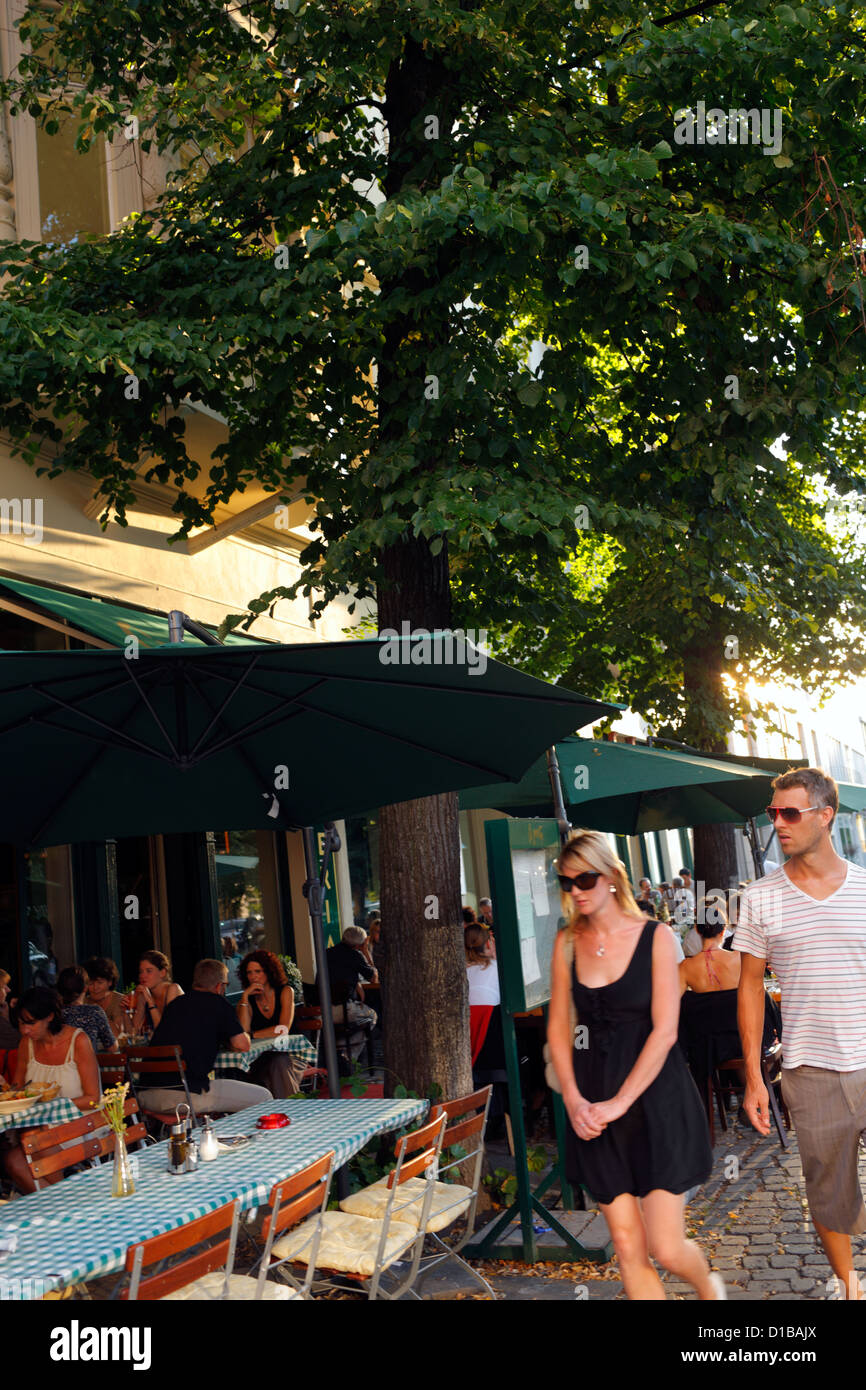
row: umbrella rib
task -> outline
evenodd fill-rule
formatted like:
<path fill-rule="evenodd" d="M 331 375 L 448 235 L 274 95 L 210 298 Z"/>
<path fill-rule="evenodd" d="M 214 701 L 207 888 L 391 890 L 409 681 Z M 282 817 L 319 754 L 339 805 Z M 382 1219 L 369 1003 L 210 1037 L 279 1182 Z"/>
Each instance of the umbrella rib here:
<path fill-rule="evenodd" d="M 150 713 L 155 724 L 162 734 L 168 746 L 171 755 L 175 758 L 179 757 L 179 751 L 176 744 L 167 730 L 150 700 L 142 684 L 133 670 L 130 663 L 128 663 L 127 676 L 132 682 L 138 692 L 139 697 Z"/>
<path fill-rule="evenodd" d="M 113 728 L 102 720 L 88 714 L 51 692 L 34 687 L 47 699 L 52 701 L 61 708 L 83 720 L 87 721 L 108 732 L 112 737 L 96 740 L 107 745 L 119 746 L 126 745 L 139 751 L 160 758 L 165 757 L 148 745 L 119 730 Z M 87 731 L 72 728 L 65 731 L 88 736 Z M 39 721 L 48 725 L 50 722 L 46 717 Z M 64 726 L 53 725 L 62 729 Z"/>
<path fill-rule="evenodd" d="M 294 714 L 309 713 L 340 722 L 354 728 L 392 741 L 402 746 L 446 759 L 454 764 L 488 774 L 493 782 L 509 782 L 513 779 L 485 765 L 430 746 L 419 741 L 378 728 L 341 714 L 320 710 L 302 704 Z M 271 724 L 292 717 L 281 711 L 271 716 L 264 716 L 237 734 L 212 747 L 208 756 L 232 745 L 267 719 Z"/>
<path fill-rule="evenodd" d="M 213 716 L 210 722 L 199 737 L 188 755 L 193 761 L 199 749 L 207 738 L 211 730 L 221 717 L 229 704 L 247 680 L 257 663 L 257 657 L 253 657 L 251 664 L 244 670 L 240 678 L 234 682 L 223 703 L 214 711 L 210 703 L 206 698 L 201 687 L 198 687 L 199 696 L 211 711 Z"/>

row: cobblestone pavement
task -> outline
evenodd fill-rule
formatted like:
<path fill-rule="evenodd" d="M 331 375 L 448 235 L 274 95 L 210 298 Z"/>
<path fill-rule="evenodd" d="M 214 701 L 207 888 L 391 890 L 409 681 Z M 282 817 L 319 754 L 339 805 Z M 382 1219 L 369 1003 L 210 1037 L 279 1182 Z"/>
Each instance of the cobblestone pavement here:
<path fill-rule="evenodd" d="M 687 1213 L 690 1232 L 699 1240 L 713 1268 L 722 1273 L 730 1292 L 753 1299 L 826 1299 L 834 1294 L 835 1280 L 809 1217 L 796 1138 L 792 1130 L 788 1135 L 788 1150 L 782 1150 L 774 1131 L 764 1139 L 745 1120 L 735 1121 L 726 1134 L 716 1135 L 714 1171 L 709 1182 L 690 1204 Z M 866 1236 L 854 1238 L 855 1268 L 866 1272 Z M 695 1296 L 689 1286 L 665 1280 L 672 1295 Z M 866 1151 L 861 1149 L 860 1164 L 861 1184 L 866 1191 Z"/>
<path fill-rule="evenodd" d="M 721 1272 L 732 1300 L 826 1300 L 837 1295 L 832 1274 L 809 1217 L 796 1138 L 792 1130 L 788 1135 L 788 1150 L 782 1150 L 774 1129 L 768 1137 L 760 1137 L 747 1121 L 732 1113 L 727 1132 L 716 1133 L 713 1174 L 686 1209 L 689 1234 L 699 1241 L 713 1269 Z M 615 1259 L 607 1265 L 569 1264 L 566 1270 L 551 1263 L 534 1267 L 485 1264 L 483 1269 L 501 1298 L 574 1300 L 579 1281 L 586 1285 L 589 1299 L 624 1299 Z M 669 1298 L 695 1299 L 694 1290 L 661 1271 Z M 855 1264 L 866 1289 L 866 1236 L 854 1238 Z M 861 1184 L 866 1192 L 866 1151 L 861 1150 Z M 457 1296 L 443 1290 L 434 1297 Z"/>

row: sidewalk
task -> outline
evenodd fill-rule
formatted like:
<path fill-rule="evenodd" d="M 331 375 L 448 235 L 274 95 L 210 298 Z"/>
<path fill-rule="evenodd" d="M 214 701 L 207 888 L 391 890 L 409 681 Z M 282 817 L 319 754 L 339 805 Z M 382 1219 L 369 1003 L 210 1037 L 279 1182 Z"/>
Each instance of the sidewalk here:
<path fill-rule="evenodd" d="M 713 1269 L 723 1274 L 731 1300 L 826 1300 L 832 1274 L 810 1221 L 805 1201 L 800 1160 L 793 1130 L 788 1135 L 788 1150 L 783 1152 L 774 1130 L 764 1139 L 744 1119 L 742 1124 L 731 1114 L 727 1133 L 717 1134 L 712 1177 L 687 1208 L 688 1233 L 699 1241 Z M 528 1266 L 502 1262 L 487 1262 L 477 1265 L 501 1298 L 508 1300 L 624 1299 L 615 1259 L 603 1266 L 585 1262 Z M 430 1279 L 423 1293 L 432 1298 L 478 1298 L 480 1289 L 466 1276 L 456 1278 L 444 1272 L 434 1289 Z M 662 1273 L 669 1298 L 694 1299 L 694 1289 Z M 866 1272 L 866 1235 L 854 1239 L 856 1268 Z M 509 1160 L 497 1149 L 491 1156 L 492 1166 L 506 1166 Z M 861 1150 L 861 1183 L 866 1191 L 866 1151 Z"/>

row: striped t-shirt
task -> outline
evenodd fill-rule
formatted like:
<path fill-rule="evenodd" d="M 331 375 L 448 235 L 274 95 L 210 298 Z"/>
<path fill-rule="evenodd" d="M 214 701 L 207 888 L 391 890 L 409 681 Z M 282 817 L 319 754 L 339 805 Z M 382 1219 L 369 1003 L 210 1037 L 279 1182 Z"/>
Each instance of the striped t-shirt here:
<path fill-rule="evenodd" d="M 783 868 L 747 886 L 741 897 L 733 948 L 766 960 L 779 980 L 782 998 L 783 1036 L 783 1067 L 790 1068 L 806 1065 L 842 1072 L 866 1068 L 866 869 L 848 862 L 846 881 L 824 901 L 815 900 L 791 882 Z"/>

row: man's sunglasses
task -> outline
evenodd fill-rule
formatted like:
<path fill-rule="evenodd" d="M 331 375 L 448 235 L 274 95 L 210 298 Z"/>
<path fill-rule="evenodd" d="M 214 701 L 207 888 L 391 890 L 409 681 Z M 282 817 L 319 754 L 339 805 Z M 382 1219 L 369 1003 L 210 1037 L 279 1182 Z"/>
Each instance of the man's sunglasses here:
<path fill-rule="evenodd" d="M 780 816 L 787 824 L 795 824 L 799 822 L 802 816 L 805 811 L 813 811 L 824 808 L 814 806 L 803 808 L 767 806 L 766 813 L 771 822 L 775 823 L 776 818 Z"/>
<path fill-rule="evenodd" d="M 595 871 L 584 871 L 571 878 L 562 874 L 557 875 L 562 892 L 568 893 L 575 887 L 581 890 L 586 891 L 593 888 L 602 873 Z"/>

